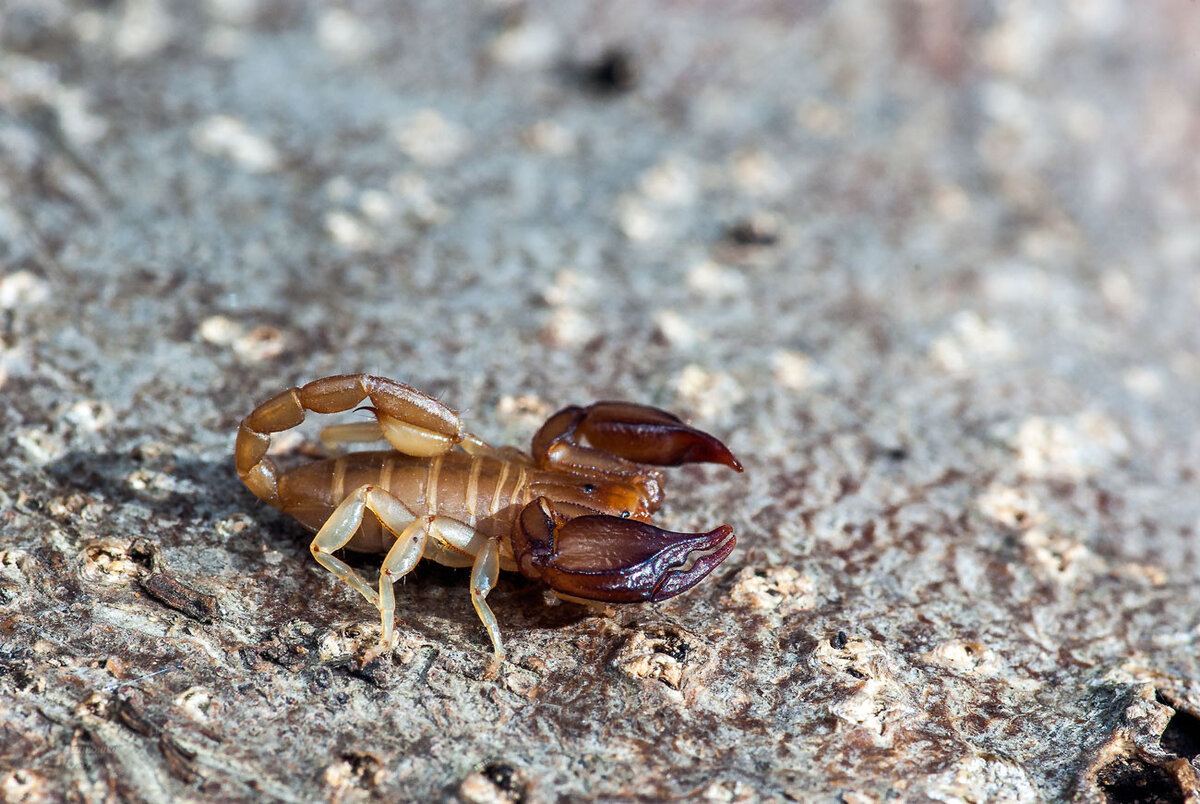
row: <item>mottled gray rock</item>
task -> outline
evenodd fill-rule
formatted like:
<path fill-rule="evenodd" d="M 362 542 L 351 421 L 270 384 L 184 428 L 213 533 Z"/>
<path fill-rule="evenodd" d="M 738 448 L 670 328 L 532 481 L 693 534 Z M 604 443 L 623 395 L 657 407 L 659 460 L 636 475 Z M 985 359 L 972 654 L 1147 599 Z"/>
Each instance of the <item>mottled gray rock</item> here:
<path fill-rule="evenodd" d="M 0 30 L 0 799 L 286 800 L 444 797 L 473 801 L 660 798 L 877 801 L 1179 800 L 1198 794 L 1200 441 L 1199 16 L 1189 2 L 504 3 L 344 3 L 7 0 Z M 428 566 L 399 588 L 398 647 L 364 663 L 379 630 L 372 609 L 310 561 L 304 531 L 259 503 L 237 482 L 230 455 L 236 423 L 257 403 L 295 382 L 359 369 L 402 379 L 445 399 L 485 438 L 524 445 L 544 415 L 567 403 L 623 397 L 676 410 L 725 438 L 748 468 L 744 476 L 703 468 L 673 471 L 661 524 L 676 530 L 734 524 L 740 548 L 704 585 L 670 602 L 597 616 L 510 576 L 491 595 L 511 653 L 498 679 L 483 679 L 490 651 L 468 600 L 464 573 Z"/>

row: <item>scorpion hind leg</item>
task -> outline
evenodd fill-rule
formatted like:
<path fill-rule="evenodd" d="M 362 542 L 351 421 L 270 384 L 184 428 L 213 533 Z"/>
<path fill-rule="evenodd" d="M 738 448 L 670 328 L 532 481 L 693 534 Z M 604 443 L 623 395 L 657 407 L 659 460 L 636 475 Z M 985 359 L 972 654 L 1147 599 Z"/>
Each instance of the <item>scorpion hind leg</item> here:
<path fill-rule="evenodd" d="M 384 434 L 377 421 L 364 421 L 340 423 L 326 426 L 320 430 L 319 437 L 327 452 L 332 452 L 344 445 L 355 443 L 367 443 L 375 441 L 384 440 Z"/>
<path fill-rule="evenodd" d="M 637 520 L 603 515 L 590 515 L 567 519 L 558 513 L 549 501 L 542 497 L 523 508 L 513 532 L 513 551 L 520 571 L 527 577 L 541 579 L 557 591 L 583 599 L 611 603 L 656 602 L 685 592 L 712 572 L 732 551 L 737 541 L 730 526 L 723 525 L 707 533 L 680 533 L 667 531 Z"/>

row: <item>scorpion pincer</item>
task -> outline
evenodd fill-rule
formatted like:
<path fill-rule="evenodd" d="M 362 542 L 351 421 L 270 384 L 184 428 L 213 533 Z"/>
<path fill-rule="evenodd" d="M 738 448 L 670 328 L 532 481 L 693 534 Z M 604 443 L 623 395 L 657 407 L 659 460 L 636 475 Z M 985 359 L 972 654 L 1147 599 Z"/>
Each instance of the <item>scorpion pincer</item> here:
<path fill-rule="evenodd" d="M 382 619 L 381 650 L 392 645 L 395 602 L 392 584 L 425 558 L 453 567 L 471 567 L 470 590 L 473 605 L 490 638 L 497 664 L 505 657 L 499 627 L 485 599 L 503 568 L 545 582 L 562 598 L 581 602 L 622 603 L 662 601 L 686 591 L 713 571 L 732 552 L 736 540 L 728 524 L 705 533 L 671 533 L 648 523 L 662 502 L 661 472 L 653 467 L 702 462 L 720 463 L 741 473 L 741 465 L 722 442 L 657 408 L 622 402 L 599 402 L 586 407 L 568 407 L 551 416 L 534 435 L 530 455 L 512 447 L 495 448 L 464 430 L 459 416 L 434 398 L 396 381 L 369 374 L 330 376 L 281 393 L 257 407 L 239 426 L 235 451 L 237 474 L 255 495 L 316 532 L 310 548 L 315 560 L 377 607 Z M 267 454 L 272 434 L 300 425 L 307 411 L 328 414 L 359 408 L 373 413 L 374 421 L 328 425 L 320 434 L 327 447 L 385 439 L 392 449 L 350 452 L 281 471 Z M 340 549 L 384 554 L 377 590 L 334 554 Z"/>

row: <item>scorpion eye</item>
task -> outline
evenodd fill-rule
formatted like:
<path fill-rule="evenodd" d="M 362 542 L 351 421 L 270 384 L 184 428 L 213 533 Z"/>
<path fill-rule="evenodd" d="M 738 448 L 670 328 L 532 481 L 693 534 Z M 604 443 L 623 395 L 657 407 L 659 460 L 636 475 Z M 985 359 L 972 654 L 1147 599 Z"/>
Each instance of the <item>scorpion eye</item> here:
<path fill-rule="evenodd" d="M 583 492 L 590 494 L 595 491 L 595 486 L 590 483 L 586 483 L 583 487 Z"/>
<path fill-rule="evenodd" d="M 628 518 L 632 515 L 631 514 L 628 510 L 625 510 L 621 512 L 621 517 L 624 518 Z"/>

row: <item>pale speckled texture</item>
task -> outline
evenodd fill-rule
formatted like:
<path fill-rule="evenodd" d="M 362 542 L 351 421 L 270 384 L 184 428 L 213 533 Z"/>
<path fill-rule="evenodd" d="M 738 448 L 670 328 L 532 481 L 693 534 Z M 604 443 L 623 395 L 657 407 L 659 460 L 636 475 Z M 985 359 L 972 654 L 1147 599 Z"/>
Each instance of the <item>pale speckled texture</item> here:
<path fill-rule="evenodd" d="M 0 26 L 0 800 L 83 798 L 287 800 L 440 797 L 478 801 L 703 796 L 711 800 L 1179 800 L 1195 792 L 1200 736 L 1200 433 L 1200 114 L 1200 13 L 1188 2 L 779 2 L 442 4 L 7 0 Z M 377 632 L 371 609 L 312 563 L 302 531 L 252 499 L 231 470 L 232 432 L 253 405 L 294 382 L 357 369 L 393 376 L 437 394 L 495 442 L 524 444 L 543 416 L 565 403 L 622 397 L 670 408 L 727 438 L 748 472 L 673 471 L 661 524 L 678 530 L 732 523 L 740 549 L 705 585 L 669 603 L 596 617 L 507 577 L 492 595 L 512 658 L 497 680 L 482 680 L 489 654 L 459 572 L 424 566 L 400 589 L 397 651 L 363 667 L 361 653 Z"/>

